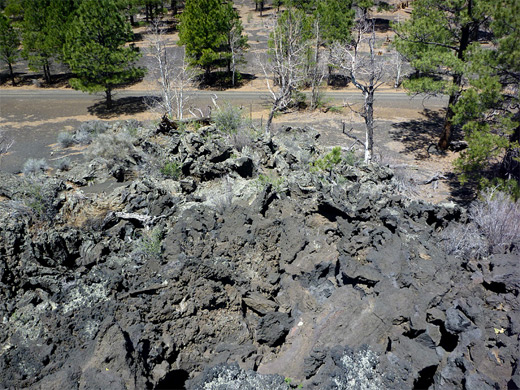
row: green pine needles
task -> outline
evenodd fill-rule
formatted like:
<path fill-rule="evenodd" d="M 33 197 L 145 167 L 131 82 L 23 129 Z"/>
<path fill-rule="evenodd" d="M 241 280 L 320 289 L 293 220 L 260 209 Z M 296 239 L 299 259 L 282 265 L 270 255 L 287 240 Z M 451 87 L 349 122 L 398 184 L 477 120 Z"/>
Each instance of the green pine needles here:
<path fill-rule="evenodd" d="M 64 50 L 64 55 L 72 71 L 76 77 L 70 81 L 72 88 L 91 93 L 96 92 L 105 92 L 107 108 L 112 106 L 112 91 L 120 85 L 137 80 L 145 75 L 145 70 L 134 65 L 140 56 L 138 48 L 133 45 L 126 46 L 126 43 L 131 41 L 133 37 L 130 24 L 126 22 L 125 17 L 120 11 L 113 0 L 85 0 L 81 4 L 67 34 Z"/>

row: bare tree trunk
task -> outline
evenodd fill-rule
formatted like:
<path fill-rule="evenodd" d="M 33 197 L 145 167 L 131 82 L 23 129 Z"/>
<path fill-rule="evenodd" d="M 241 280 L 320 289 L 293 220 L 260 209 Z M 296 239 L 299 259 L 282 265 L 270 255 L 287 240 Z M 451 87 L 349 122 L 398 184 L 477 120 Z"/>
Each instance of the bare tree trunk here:
<path fill-rule="evenodd" d="M 402 61 L 401 55 L 397 50 L 396 53 L 396 78 L 394 84 L 394 88 L 398 88 L 401 84 Z"/>
<path fill-rule="evenodd" d="M 365 162 L 370 163 L 372 159 L 373 153 L 373 138 L 374 126 L 373 113 L 374 93 L 374 89 L 364 91 L 364 117 L 366 129 L 365 154 Z"/>
<path fill-rule="evenodd" d="M 362 92 L 364 99 L 363 109 L 358 113 L 363 117 L 365 124 L 365 144 L 364 142 L 365 163 L 371 163 L 373 156 L 374 136 L 374 98 L 375 92 L 383 83 L 388 74 L 389 67 L 382 56 L 377 56 L 374 47 L 376 39 L 374 21 L 369 24 L 362 22 L 358 24 L 357 36 L 353 43 L 345 44 L 336 43 L 331 54 L 335 63 L 341 68 L 347 72 L 354 86 Z M 368 53 L 361 52 L 359 49 L 364 46 L 363 41 L 368 47 Z"/>
<path fill-rule="evenodd" d="M 232 42 L 230 46 L 231 50 L 231 61 L 232 79 L 232 85 L 234 88 L 235 84 L 236 64 L 236 57 L 235 48 L 233 43 Z"/>
<path fill-rule="evenodd" d="M 319 101 L 319 95 L 320 93 L 319 86 L 323 78 L 320 74 L 319 65 L 319 58 L 320 36 L 320 28 L 319 19 L 317 19 L 315 23 L 316 44 L 314 62 L 314 68 L 312 72 L 312 77 L 311 84 L 312 82 L 311 101 L 311 109 L 314 110 L 317 108 Z"/>
<path fill-rule="evenodd" d="M 266 124 L 266 134 L 269 134 L 271 130 L 272 122 L 274 115 L 277 109 L 275 104 L 273 106 L 270 111 Z"/>

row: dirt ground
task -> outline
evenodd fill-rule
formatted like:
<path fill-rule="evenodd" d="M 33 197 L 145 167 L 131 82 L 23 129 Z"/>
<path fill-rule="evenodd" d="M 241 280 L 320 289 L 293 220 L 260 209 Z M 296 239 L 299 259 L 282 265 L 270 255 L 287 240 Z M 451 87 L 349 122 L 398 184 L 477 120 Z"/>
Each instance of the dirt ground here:
<path fill-rule="evenodd" d="M 430 105 L 426 102 L 423 106 L 378 107 L 376 111 L 375 150 L 376 159 L 395 168 L 397 176 L 402 183 L 402 192 L 409 196 L 437 203 L 450 200 L 460 202 L 467 201 L 467 194 L 459 185 L 453 171 L 452 164 L 458 153 L 450 152 L 440 155 L 428 154 L 428 146 L 435 143 L 440 131 L 443 114 L 442 108 L 437 105 Z M 15 135 L 16 144 L 10 155 L 3 156 L 0 169 L 18 173 L 28 157 L 46 158 L 51 162 L 62 157 L 64 153 L 56 144 L 57 134 L 62 131 L 70 131 L 86 120 L 101 119 L 116 120 L 123 119 L 156 120 L 158 115 L 141 106 L 136 108 L 135 100 L 124 98 L 120 100 L 114 112 L 107 114 L 103 109 L 102 102 L 93 97 L 93 103 L 87 107 L 81 107 L 81 102 L 73 102 L 51 109 L 38 108 L 38 103 L 28 104 L 22 100 L 9 106 L 9 113 L 0 97 L 0 127 Z M 274 124 L 278 128 L 283 125 L 298 126 L 308 125 L 320 130 L 323 145 L 327 147 L 338 145 L 348 148 L 353 144 L 353 140 L 342 133 L 344 121 L 346 129 L 352 128 L 351 135 L 364 139 L 364 125 L 360 117 L 344 106 L 338 113 L 299 111 L 283 115 L 275 119 Z M 261 15 L 255 11 L 253 1 L 242 1 L 236 2 L 245 31 L 249 38 L 250 49 L 246 56 L 247 63 L 239 70 L 250 75 L 250 80 L 235 91 L 255 91 L 259 93 L 266 93 L 265 81 L 259 70 L 257 60 L 267 48 L 268 31 L 265 26 L 275 10 L 268 8 Z M 392 37 L 387 20 L 403 20 L 409 16 L 409 8 L 390 13 L 375 14 L 378 24 L 378 37 L 383 43 L 382 50 L 387 50 Z M 30 72 L 22 62 L 15 69 L 22 77 L 18 86 L 12 87 L 8 81 L 0 85 L 0 90 L 44 90 L 37 80 L 40 75 Z M 125 88 L 130 91 L 145 92 L 158 91 L 152 75 L 148 74 L 143 80 Z M 145 27 L 134 29 L 141 39 L 137 43 L 145 53 L 141 61 L 143 66 L 149 65 L 150 56 L 145 54 L 148 43 Z M 268 117 L 268 106 L 256 106 L 249 114 L 258 126 Z M 68 89 L 67 76 L 61 68 L 56 67 L 57 81 L 51 89 Z M 177 45 L 178 33 L 169 31 L 167 35 L 172 52 L 179 54 Z M 387 93 L 400 91 L 385 85 L 381 90 Z M 353 86 L 342 90 L 355 91 Z M 81 157 L 73 153 L 74 158 Z"/>

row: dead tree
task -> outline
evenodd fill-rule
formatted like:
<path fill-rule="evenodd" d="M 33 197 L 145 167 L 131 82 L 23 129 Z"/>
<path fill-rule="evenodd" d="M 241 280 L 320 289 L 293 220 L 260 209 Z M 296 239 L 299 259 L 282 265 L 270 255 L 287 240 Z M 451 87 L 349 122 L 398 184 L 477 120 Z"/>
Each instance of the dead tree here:
<path fill-rule="evenodd" d="M 295 103 L 294 96 L 296 91 L 300 88 L 306 77 L 305 70 L 309 45 L 303 34 L 305 13 L 291 9 L 284 12 L 277 20 L 273 16 L 270 27 L 271 35 L 269 41 L 268 58 L 260 63 L 264 73 L 267 87 L 271 96 L 272 104 L 268 119 L 266 125 L 266 133 L 270 132 L 273 118 L 276 112 L 284 111 Z M 273 82 L 270 81 L 270 74 L 273 78 Z"/>
<path fill-rule="evenodd" d="M 171 118 L 175 117 L 180 120 L 183 119 L 183 112 L 190 97 L 188 89 L 192 84 L 195 74 L 194 70 L 189 67 L 184 48 L 180 61 L 172 52 L 167 50 L 168 42 L 162 31 L 160 22 L 154 22 L 150 30 L 148 38 L 149 42 L 149 50 L 150 54 L 153 59 L 152 72 L 159 86 L 161 97 L 160 101 L 154 101 L 151 105 L 153 109 L 162 113 L 166 113 Z"/>
<path fill-rule="evenodd" d="M 314 51 L 314 56 L 313 60 L 309 74 L 311 86 L 311 109 L 314 110 L 318 107 L 321 97 L 320 86 L 325 76 L 325 72 L 323 64 L 320 57 L 321 35 L 321 27 L 319 18 L 317 18 L 314 23 L 315 46 Z"/>
<path fill-rule="evenodd" d="M 359 113 L 364 119 L 366 131 L 365 142 L 365 163 L 371 163 L 373 153 L 374 113 L 374 95 L 376 91 L 386 80 L 389 76 L 390 65 L 383 55 L 379 55 L 375 48 L 376 42 L 374 20 L 361 19 L 358 24 L 352 42 L 348 44 L 334 44 L 332 50 L 332 57 L 334 64 L 344 71 L 350 79 L 354 86 L 362 92 L 364 100 L 363 108 Z"/>

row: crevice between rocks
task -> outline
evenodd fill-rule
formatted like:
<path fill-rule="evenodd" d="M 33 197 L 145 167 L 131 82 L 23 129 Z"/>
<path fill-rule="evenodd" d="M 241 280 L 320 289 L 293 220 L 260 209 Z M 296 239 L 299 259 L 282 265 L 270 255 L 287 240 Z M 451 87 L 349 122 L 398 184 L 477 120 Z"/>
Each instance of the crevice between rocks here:
<path fill-rule="evenodd" d="M 157 390 L 171 390 L 173 389 L 178 390 L 182 390 L 186 388 L 185 386 L 186 382 L 189 378 L 189 374 L 187 371 L 179 369 L 180 370 L 175 370 L 168 372 L 164 378 L 158 382 L 155 388 Z"/>
<path fill-rule="evenodd" d="M 420 372 L 418 376 L 415 380 L 413 386 L 413 390 L 427 390 L 433 385 L 434 381 L 434 376 L 437 370 L 438 365 L 434 365 L 423 368 Z"/>

